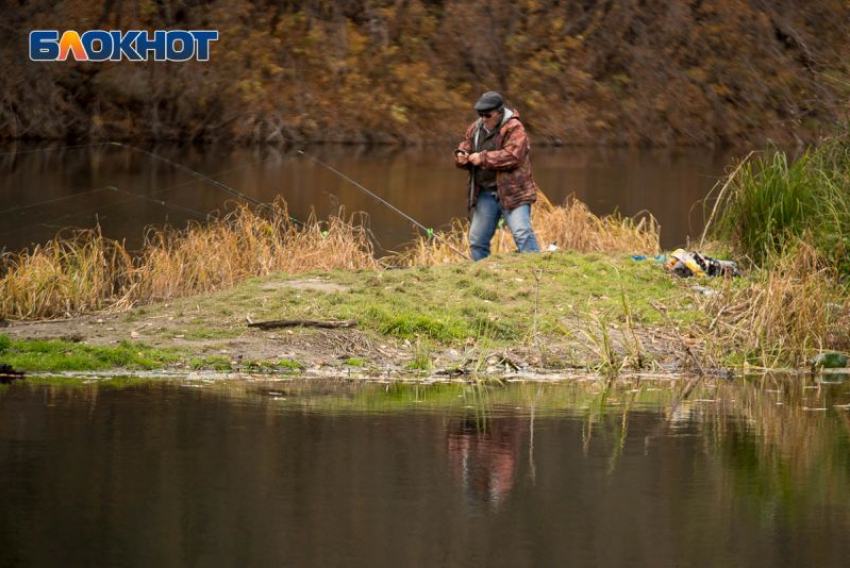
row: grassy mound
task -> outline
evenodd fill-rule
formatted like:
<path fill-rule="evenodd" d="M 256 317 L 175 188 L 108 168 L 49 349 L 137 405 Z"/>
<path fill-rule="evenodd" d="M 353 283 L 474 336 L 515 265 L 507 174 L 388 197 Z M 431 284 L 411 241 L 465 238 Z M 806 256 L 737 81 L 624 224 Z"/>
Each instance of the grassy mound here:
<path fill-rule="evenodd" d="M 313 217 L 303 224 L 293 222 L 283 201 L 253 209 L 240 204 L 226 215 L 203 224 L 193 223 L 184 229 L 150 229 L 141 251 L 129 251 L 122 243 L 103 237 L 97 230 L 60 234 L 45 246 L 0 257 L 0 317 L 15 319 L 45 319 L 70 316 L 107 308 L 119 309 L 229 288 L 251 277 L 281 272 L 295 274 L 318 270 L 382 268 L 389 264 L 376 258 L 363 216 L 336 215 L 323 222 Z M 637 221 L 617 216 L 597 217 L 575 198 L 556 208 L 543 198 L 534 223 L 543 243 L 554 243 L 563 248 L 582 251 L 657 252 L 659 228 L 651 216 Z M 411 250 L 388 262 L 416 266 L 465 261 L 467 224 L 459 221 L 448 231 L 418 241 Z M 494 252 L 509 250 L 514 244 L 506 228 L 493 238 Z"/>

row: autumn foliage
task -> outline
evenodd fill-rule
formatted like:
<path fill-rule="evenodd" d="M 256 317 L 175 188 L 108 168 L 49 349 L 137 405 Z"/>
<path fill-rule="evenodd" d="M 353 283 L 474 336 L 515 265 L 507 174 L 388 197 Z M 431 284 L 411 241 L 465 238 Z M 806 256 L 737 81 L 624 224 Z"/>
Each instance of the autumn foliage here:
<path fill-rule="evenodd" d="M 850 5 L 844 0 L 773 1 L 749 0 L 469 0 L 461 1 L 389 0 L 141 0 L 65 1 L 35 0 L 4 7 L 0 30 L 0 138 L 159 139 L 190 141 L 225 140 L 283 143 L 309 141 L 414 143 L 451 141 L 459 137 L 471 114 L 470 105 L 483 89 L 500 89 L 522 113 L 535 141 L 572 144 L 712 144 L 771 139 L 780 142 L 814 138 L 846 113 L 850 84 Z M 219 29 L 221 36 L 208 63 L 33 63 L 28 58 L 27 33 L 33 29 L 134 29 Z"/>

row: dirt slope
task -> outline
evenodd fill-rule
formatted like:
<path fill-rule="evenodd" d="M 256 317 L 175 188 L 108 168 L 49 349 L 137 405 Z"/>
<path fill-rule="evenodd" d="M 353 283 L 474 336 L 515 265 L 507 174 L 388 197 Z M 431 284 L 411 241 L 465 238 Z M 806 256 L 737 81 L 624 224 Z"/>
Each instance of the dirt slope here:
<path fill-rule="evenodd" d="M 812 140 L 846 115 L 850 81 L 850 4 L 842 0 L 681 0 L 524 0 L 520 1 L 326 0 L 293 1 L 259 0 L 66 1 L 7 2 L 0 23 L 0 138 L 37 138 L 227 140 L 286 142 L 316 141 L 448 143 L 459 136 L 470 117 L 469 106 L 483 89 L 501 89 L 522 112 L 537 142 L 580 144 L 701 144 Z M 133 29 L 219 29 L 221 36 L 208 63 L 33 63 L 28 58 L 28 32 L 33 29 Z"/>

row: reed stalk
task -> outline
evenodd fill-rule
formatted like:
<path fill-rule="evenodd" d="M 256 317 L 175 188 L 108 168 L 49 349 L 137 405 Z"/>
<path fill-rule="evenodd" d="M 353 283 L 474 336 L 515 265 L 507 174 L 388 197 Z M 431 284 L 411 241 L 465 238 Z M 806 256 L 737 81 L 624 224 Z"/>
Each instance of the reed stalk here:
<path fill-rule="evenodd" d="M 149 229 L 141 249 L 133 253 L 121 242 L 105 238 L 99 230 L 64 232 L 45 245 L 15 254 L 5 253 L 0 261 L 0 317 L 27 319 L 67 317 L 105 308 L 118 309 L 227 288 L 252 276 L 261 276 L 276 272 L 299 273 L 314 270 L 378 268 L 369 234 L 359 216 L 346 217 L 343 211 L 323 222 L 313 216 L 303 225 L 296 225 L 288 215 L 285 203 L 279 201 L 257 210 L 238 204 L 228 214 L 204 224 L 191 223 L 183 230 L 171 228 Z"/>
<path fill-rule="evenodd" d="M 754 266 L 771 268 L 771 261 L 780 260 L 782 251 L 793 249 L 796 242 L 802 240 L 817 250 L 823 266 L 829 266 L 846 275 L 850 273 L 850 152 L 850 141 L 843 137 L 829 141 L 793 161 L 783 151 L 763 155 L 740 165 L 714 203 L 712 214 L 719 212 L 710 234 L 713 238 L 731 245 L 738 256 L 749 258 Z"/>
<path fill-rule="evenodd" d="M 544 249 L 554 244 L 558 249 L 585 252 L 630 253 L 656 254 L 660 249 L 660 228 L 656 220 L 650 215 L 641 215 L 635 218 L 624 217 L 617 214 L 598 216 L 592 213 L 583 202 L 571 196 L 560 206 L 554 205 L 540 192 L 538 202 L 534 205 L 532 221 L 538 241 Z M 399 254 L 396 259 L 399 263 L 408 266 L 421 266 L 460 262 L 465 259 L 449 248 L 448 244 L 466 251 L 469 220 L 455 220 L 448 230 L 438 233 L 439 239 L 420 235 L 405 252 Z M 515 250 L 514 242 L 507 227 L 497 230 L 491 242 L 491 252 L 497 254 Z"/>
<path fill-rule="evenodd" d="M 846 347 L 847 337 L 846 329 L 850 323 L 850 315 L 843 303 L 844 293 L 837 281 L 835 269 L 824 267 L 825 261 L 814 246 L 796 242 L 793 248 L 785 249 L 770 261 L 773 269 L 754 271 L 746 283 L 728 281 L 718 289 L 720 293 L 703 298 L 700 308 L 711 320 L 702 336 L 717 353 L 743 353 L 748 364 L 768 368 L 804 366 L 813 355 L 822 350 Z"/>
<path fill-rule="evenodd" d="M 313 270 L 380 268 L 384 263 L 375 258 L 372 242 L 362 215 L 345 216 L 344 210 L 322 222 L 312 215 L 303 226 L 292 221 L 283 200 L 254 209 L 244 205 L 234 205 L 227 214 L 202 224 L 193 222 L 183 229 L 149 228 L 140 251 L 129 251 L 124 243 L 106 238 L 98 231 L 63 231 L 48 244 L 18 253 L 4 253 L 0 259 L 0 318 L 37 319 L 68 317 L 102 309 L 123 309 L 144 304 L 223 289 L 252 277 L 281 272 L 295 274 Z M 535 227 L 541 243 L 553 243 L 560 248 L 581 251 L 657 252 L 659 227 L 652 217 L 636 220 L 616 216 L 596 217 L 579 201 L 571 197 L 563 206 L 555 207 L 542 196 L 536 210 Z M 413 267 L 465 260 L 454 249 L 466 250 L 468 222 L 458 220 L 438 238 L 421 238 L 395 259 Z M 494 237 L 495 253 L 513 248 L 513 241 L 506 228 Z"/>

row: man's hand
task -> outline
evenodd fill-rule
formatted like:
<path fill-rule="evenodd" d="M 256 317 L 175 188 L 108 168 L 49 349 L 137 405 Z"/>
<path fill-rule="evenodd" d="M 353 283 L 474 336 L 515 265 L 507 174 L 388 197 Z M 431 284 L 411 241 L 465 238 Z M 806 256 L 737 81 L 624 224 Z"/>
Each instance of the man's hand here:
<path fill-rule="evenodd" d="M 475 166 L 480 166 L 483 161 L 483 157 L 482 157 L 481 153 L 473 153 L 468 156 L 468 162 Z"/>
<path fill-rule="evenodd" d="M 456 152 L 455 156 L 456 158 L 456 163 L 461 166 L 466 165 L 469 163 L 469 156 L 467 153 L 461 152 Z"/>

